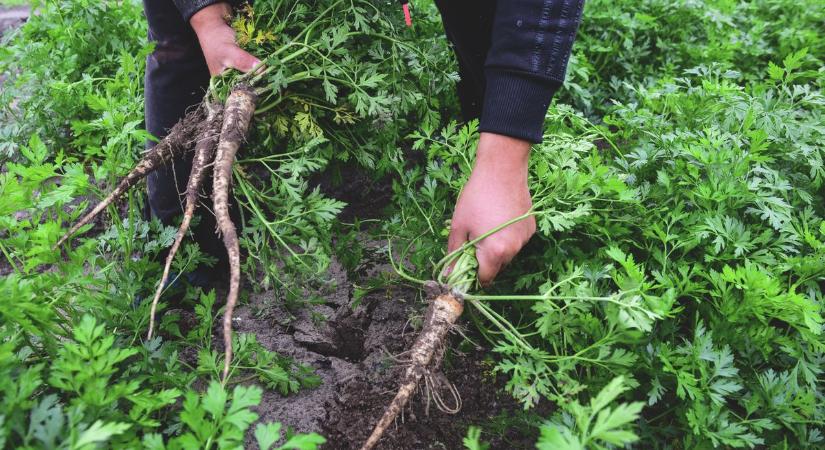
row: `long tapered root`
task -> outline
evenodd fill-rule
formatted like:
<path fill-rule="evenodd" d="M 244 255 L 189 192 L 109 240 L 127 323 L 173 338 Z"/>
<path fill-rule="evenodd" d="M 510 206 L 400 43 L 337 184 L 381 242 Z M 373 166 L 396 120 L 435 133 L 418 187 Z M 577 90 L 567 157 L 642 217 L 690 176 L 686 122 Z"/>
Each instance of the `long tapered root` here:
<path fill-rule="evenodd" d="M 229 288 L 223 322 L 225 355 L 223 375 L 224 381 L 228 377 L 232 355 L 232 317 L 237 300 L 240 283 L 240 252 L 237 232 L 229 213 L 229 198 L 233 164 L 238 150 L 245 138 L 254 112 L 257 98 L 254 92 L 248 86 L 235 86 L 225 104 L 223 120 L 213 171 L 213 206 L 217 224 L 227 251 L 230 268 Z"/>
<path fill-rule="evenodd" d="M 203 108 L 199 107 L 189 113 L 172 128 L 164 139 L 147 152 L 131 171 L 119 182 L 115 189 L 91 210 L 77 221 L 58 241 L 52 249 L 57 249 L 77 232 L 81 228 L 89 223 L 107 207 L 113 203 L 131 188 L 148 175 L 178 156 L 182 155 L 192 146 L 193 136 L 198 136 L 203 123 L 204 113 Z"/>
<path fill-rule="evenodd" d="M 196 144 L 189 178 L 186 190 L 185 208 L 180 226 L 176 234 L 175 240 L 167 256 L 162 276 L 153 298 L 150 310 L 150 320 L 147 339 L 152 339 L 154 330 L 157 305 L 169 278 L 171 266 L 175 256 L 188 230 L 198 204 L 200 191 L 215 154 L 222 121 L 222 105 L 207 105 L 207 120 L 208 125 Z"/>
<path fill-rule="evenodd" d="M 441 355 L 445 347 L 446 336 L 463 311 L 463 298 L 449 293 L 439 295 L 433 299 L 427 310 L 422 329 L 409 352 L 410 356 L 410 363 L 405 372 L 402 383 L 396 395 L 387 408 L 363 446 L 360 450 L 372 450 L 385 432 L 404 408 L 422 377 L 426 373 L 432 362 L 441 360 Z"/>

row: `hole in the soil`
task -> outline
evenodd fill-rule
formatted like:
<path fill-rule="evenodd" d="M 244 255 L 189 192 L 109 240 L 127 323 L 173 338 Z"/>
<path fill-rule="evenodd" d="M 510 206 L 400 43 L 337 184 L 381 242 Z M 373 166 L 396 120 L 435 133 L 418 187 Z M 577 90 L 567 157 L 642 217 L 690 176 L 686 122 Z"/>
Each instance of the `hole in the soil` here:
<path fill-rule="evenodd" d="M 338 310 L 344 314 L 331 317 L 323 324 L 320 330 L 316 328 L 309 329 L 301 329 L 295 328 L 291 330 L 298 344 L 310 351 L 324 356 L 337 358 L 352 362 L 360 362 L 364 356 L 365 330 L 369 325 L 370 318 L 365 309 L 355 311 L 349 310 Z"/>
<path fill-rule="evenodd" d="M 364 338 L 363 333 L 348 331 L 344 333 L 336 333 L 334 341 L 298 341 L 299 345 L 312 352 L 324 356 L 337 358 L 345 360 L 349 362 L 360 362 L 364 355 L 364 347 L 363 349 Z"/>
<path fill-rule="evenodd" d="M 339 350 L 338 352 L 341 358 L 353 362 L 362 360 L 364 356 L 364 344 L 365 338 L 363 330 L 349 329 L 336 329 L 340 344 Z"/>

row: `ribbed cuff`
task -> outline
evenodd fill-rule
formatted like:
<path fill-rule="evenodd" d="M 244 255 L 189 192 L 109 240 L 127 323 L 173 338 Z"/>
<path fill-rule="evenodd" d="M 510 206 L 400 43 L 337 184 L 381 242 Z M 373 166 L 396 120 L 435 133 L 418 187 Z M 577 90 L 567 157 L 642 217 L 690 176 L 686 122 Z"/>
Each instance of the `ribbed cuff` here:
<path fill-rule="evenodd" d="M 225 2 L 228 0 L 172 0 L 180 12 L 184 20 L 188 24 L 193 15 L 205 7 L 218 3 Z"/>
<path fill-rule="evenodd" d="M 553 96 L 560 86 L 557 82 L 537 77 L 527 74 L 490 69 L 485 69 L 486 89 L 482 114 L 480 121 L 479 130 L 483 132 L 490 132 L 538 143 L 542 142 L 544 119 Z"/>

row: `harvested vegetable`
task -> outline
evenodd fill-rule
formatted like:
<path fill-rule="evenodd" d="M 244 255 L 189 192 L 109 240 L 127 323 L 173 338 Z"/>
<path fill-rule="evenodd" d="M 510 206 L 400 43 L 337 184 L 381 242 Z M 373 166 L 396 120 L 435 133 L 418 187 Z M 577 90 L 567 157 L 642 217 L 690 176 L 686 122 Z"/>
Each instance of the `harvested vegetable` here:
<path fill-rule="evenodd" d="M 421 330 L 409 352 L 411 356 L 409 364 L 404 374 L 400 388 L 366 442 L 360 449 L 365 450 L 370 450 L 377 444 L 383 434 L 392 423 L 406 405 L 421 379 L 430 368 L 433 361 L 441 361 L 435 356 L 443 353 L 445 349 L 445 341 L 448 333 L 463 311 L 463 301 L 460 295 L 448 292 L 437 296 L 430 303 L 425 314 L 424 324 Z"/>
<path fill-rule="evenodd" d="M 210 131 L 211 124 L 203 121 L 204 115 L 204 108 L 197 108 L 182 119 L 170 130 L 168 135 L 144 155 L 134 168 L 121 180 L 113 191 L 73 225 L 57 242 L 53 248 L 59 247 L 74 235 L 79 229 L 88 224 L 93 220 L 107 207 L 112 204 L 140 181 L 163 165 L 186 152 L 199 136 Z"/>
<path fill-rule="evenodd" d="M 439 279 L 444 283 L 438 284 L 425 313 L 422 328 L 408 352 L 410 356 L 398 391 L 360 450 L 370 450 L 376 446 L 382 436 L 404 408 L 424 376 L 439 371 L 447 345 L 446 341 L 448 334 L 454 326 L 464 310 L 464 293 L 477 283 L 477 262 L 473 245 L 478 239 L 453 253 L 442 261 Z M 454 263 L 450 271 L 442 270 Z M 456 403 L 460 405 L 460 400 L 456 392 Z"/>
<path fill-rule="evenodd" d="M 195 147 L 194 162 L 186 190 L 183 217 L 155 289 L 150 310 L 148 337 L 156 335 L 155 313 L 167 283 L 173 263 L 197 208 L 199 191 L 207 170 L 213 165 L 213 200 L 218 229 L 229 256 L 229 290 L 223 320 L 225 359 L 222 373 L 224 380 L 229 376 L 232 356 L 232 315 L 240 292 L 241 274 L 240 243 L 236 226 L 229 217 L 230 187 L 234 183 L 239 193 L 238 204 L 249 213 L 257 237 L 248 241 L 260 246 L 255 253 L 284 259 L 284 264 L 314 276 L 324 271 L 329 256 L 318 243 L 318 237 L 329 230 L 332 220 L 344 203 L 321 197 L 317 192 L 305 192 L 307 172 L 320 170 L 333 154 L 342 160 L 353 158 L 377 168 L 371 148 L 386 146 L 390 130 L 410 120 L 406 115 L 426 104 L 420 95 L 408 89 L 420 74 L 430 71 L 446 76 L 425 52 L 398 39 L 403 30 L 387 20 L 371 1 L 322 0 L 311 4 L 299 3 L 286 8 L 281 2 L 263 1 L 241 9 L 233 22 L 239 43 L 263 60 L 262 68 L 244 75 L 232 74 L 213 79 L 201 105 L 179 122 L 137 165 L 108 196 L 70 228 L 57 245 L 63 244 L 148 174 Z M 255 157 L 255 148 L 241 164 L 258 164 L 277 182 L 267 188 L 237 169 L 236 155 L 252 126 L 253 112 L 263 119 L 256 124 L 269 146 L 260 150 L 263 156 Z M 359 131 L 381 124 L 387 132 L 370 141 Z M 399 68 L 392 77 L 374 70 L 378 63 Z M 276 273 L 269 272 L 263 282 L 279 281 Z M 273 142 L 295 149 L 279 153 Z M 276 220 L 270 219 L 273 210 L 283 212 Z M 388 152 L 385 166 L 396 156 Z M 213 152 L 218 133 L 221 139 Z M 265 270 L 279 267 L 270 263 Z"/>
<path fill-rule="evenodd" d="M 223 375 L 224 380 L 228 377 L 232 356 L 232 317 L 240 286 L 240 251 L 236 228 L 229 214 L 229 194 L 232 177 L 232 170 L 236 154 L 247 133 L 255 108 L 257 96 L 247 85 L 240 85 L 235 87 L 227 100 L 224 112 L 224 118 L 214 163 L 213 201 L 216 218 L 229 258 L 230 272 L 229 289 L 223 321 L 225 356 Z"/>
<path fill-rule="evenodd" d="M 182 221 L 176 234 L 174 242 L 167 255 L 162 276 L 158 284 L 150 309 L 150 321 L 147 339 L 152 339 L 157 305 L 169 278 L 171 266 L 175 256 L 188 230 L 199 202 L 200 191 L 206 174 L 211 167 L 218 141 L 220 126 L 222 122 L 222 105 L 207 105 L 208 111 L 206 121 L 210 124 L 195 146 L 192 167 L 186 189 L 186 204 Z"/>

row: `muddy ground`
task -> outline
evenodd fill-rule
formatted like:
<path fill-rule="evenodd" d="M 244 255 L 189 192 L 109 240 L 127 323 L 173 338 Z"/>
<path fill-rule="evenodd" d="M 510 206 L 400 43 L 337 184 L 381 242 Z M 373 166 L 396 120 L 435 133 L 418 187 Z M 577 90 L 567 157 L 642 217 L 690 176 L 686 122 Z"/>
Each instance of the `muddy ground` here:
<path fill-rule="evenodd" d="M 284 397 L 275 391 L 267 391 L 258 410 L 262 421 L 277 421 L 297 431 L 322 433 L 328 440 L 325 450 L 359 449 L 395 393 L 404 367 L 403 352 L 410 347 L 416 336 L 416 327 L 426 305 L 423 292 L 416 287 L 394 284 L 373 291 L 357 300 L 354 286 L 365 286 L 370 280 L 392 271 L 385 249 L 386 242 L 372 240 L 365 234 L 359 243 L 365 248 L 359 266 L 348 272 L 334 260 L 328 273 L 331 283 L 322 293 L 323 302 L 288 311 L 285 302 L 272 291 L 251 295 L 248 303 L 236 311 L 235 331 L 255 333 L 263 346 L 314 368 L 322 380 L 321 386 Z M 475 425 L 501 435 L 484 434 L 493 449 L 534 448 L 536 427 L 515 427 L 521 408 L 503 389 L 504 377 L 492 375 L 493 357 L 481 338 L 466 329 L 451 336 L 450 352 L 445 360 L 443 375 L 457 388 L 462 404 L 458 414 L 442 413 L 420 390 L 394 427 L 387 432 L 378 449 L 389 450 L 461 449 L 468 426 Z M 347 183 L 333 186 L 321 175 L 316 181 L 327 195 L 347 201 L 349 206 L 342 213 L 343 220 L 376 218 L 390 201 L 388 181 L 375 181 L 365 174 L 348 170 Z M 441 394 L 448 406 L 454 406 L 453 398 L 446 389 L 440 389 Z M 249 448 L 255 448 L 251 435 L 247 443 Z"/>
<path fill-rule="evenodd" d="M 416 287 L 394 283 L 372 291 L 359 299 L 355 295 L 355 288 L 392 271 L 385 249 L 386 242 L 372 239 L 365 232 L 360 240 L 364 254 L 357 268 L 348 271 L 334 260 L 328 272 L 330 283 L 319 293 L 324 301 L 288 310 L 274 290 L 250 295 L 248 302 L 236 310 L 235 331 L 256 334 L 259 342 L 267 348 L 313 368 L 322 381 L 321 386 L 286 396 L 267 389 L 258 410 L 263 422 L 276 421 L 297 431 L 322 433 L 328 441 L 324 448 L 330 450 L 359 449 L 395 394 L 404 366 L 403 353 L 413 342 L 426 304 L 423 292 Z M 423 392 L 419 391 L 394 427 L 388 431 L 378 448 L 388 450 L 460 449 L 469 425 L 485 428 L 484 439 L 491 443 L 491 449 L 534 448 L 536 428 L 527 426 L 520 407 L 503 389 L 505 379 L 492 373 L 493 357 L 483 340 L 468 327 L 452 335 L 442 374 L 456 387 L 461 399 L 461 410 L 454 415 L 439 411 Z M 346 201 L 348 206 L 341 215 L 343 221 L 378 218 L 391 199 L 389 180 L 377 181 L 356 170 L 347 169 L 346 183 L 332 184 L 323 173 L 314 180 L 325 194 Z M 448 407 L 455 407 L 453 398 L 446 389 L 439 389 Z M 247 448 L 256 448 L 251 434 L 247 440 Z M 247 293 L 252 291 L 251 280 L 247 280 Z"/>
<path fill-rule="evenodd" d="M 323 381 L 320 386 L 285 397 L 274 391 L 267 391 L 258 410 L 262 421 L 277 421 L 299 432 L 317 431 L 328 438 L 326 449 L 358 449 L 395 393 L 403 366 L 403 351 L 410 346 L 416 335 L 415 324 L 422 311 L 424 303 L 418 290 L 410 287 L 387 287 L 369 293 L 355 306 L 353 285 L 390 268 L 385 264 L 378 265 L 353 279 L 336 262 L 329 271 L 335 286 L 324 295 L 325 303 L 288 311 L 272 291 L 251 295 L 249 303 L 238 309 L 235 331 L 255 333 L 264 346 L 314 368 Z M 432 401 L 427 409 L 426 395 L 419 392 L 394 429 L 390 429 L 378 448 L 388 450 L 461 449 L 468 425 L 492 426 L 505 417 L 512 417 L 520 408 L 510 397 L 502 392 L 502 382 L 492 374 L 490 361 L 485 362 L 486 349 L 472 344 L 459 334 L 452 336 L 452 350 L 445 365 L 444 376 L 454 384 L 461 397 L 462 407 L 459 413 L 453 415 L 438 411 Z M 524 430 L 511 429 L 492 441 L 492 449 L 531 448 L 535 440 L 534 436 L 525 437 Z M 453 406 L 453 397 L 443 388 L 441 394 L 448 405 Z M 254 448 L 254 440 L 250 437 L 247 448 Z"/>

